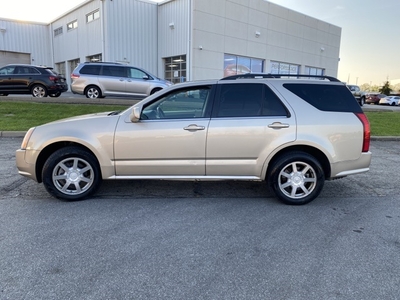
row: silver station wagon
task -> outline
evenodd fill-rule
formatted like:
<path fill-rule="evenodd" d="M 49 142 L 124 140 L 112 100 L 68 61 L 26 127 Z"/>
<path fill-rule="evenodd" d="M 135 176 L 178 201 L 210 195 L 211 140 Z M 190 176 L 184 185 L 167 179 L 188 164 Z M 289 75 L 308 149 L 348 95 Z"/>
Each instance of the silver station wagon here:
<path fill-rule="evenodd" d="M 125 111 L 93 114 L 66 119 L 33 128 L 27 132 L 20 149 L 16 151 L 16 160 L 19 173 L 43 184 L 51 195 L 66 200 L 79 200 L 92 196 L 103 180 L 128 179 L 190 180 L 243 180 L 266 181 L 279 199 L 287 204 L 305 204 L 316 198 L 322 190 L 325 180 L 329 180 L 368 171 L 371 159 L 369 122 L 355 99 L 346 86 L 335 78 L 313 76 L 290 78 L 267 74 L 246 74 L 227 77 L 220 80 L 190 82 L 174 85 L 148 97 Z"/>

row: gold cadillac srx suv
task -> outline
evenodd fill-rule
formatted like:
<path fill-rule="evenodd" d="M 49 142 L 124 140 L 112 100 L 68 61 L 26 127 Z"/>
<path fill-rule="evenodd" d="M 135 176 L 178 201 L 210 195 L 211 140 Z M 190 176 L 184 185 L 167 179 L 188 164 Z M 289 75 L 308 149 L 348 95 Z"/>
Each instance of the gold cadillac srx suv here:
<path fill-rule="evenodd" d="M 287 75 L 253 74 L 249 73 L 212 80 L 177 84 L 148 97 L 125 111 L 101 113 L 70 118 L 32 128 L 27 132 L 20 149 L 16 151 L 16 160 L 19 173 L 43 184 L 49 193 L 58 198 L 69 200 L 77 200 L 89 197 L 96 191 L 102 180 L 125 179 L 203 180 L 247 180 L 266 181 L 279 199 L 287 204 L 305 204 L 316 198 L 323 188 L 324 181 L 368 171 L 371 159 L 369 150 L 370 138 L 370 126 L 368 120 L 348 88 L 336 78 L 325 76 L 296 75 L 293 79 Z"/>

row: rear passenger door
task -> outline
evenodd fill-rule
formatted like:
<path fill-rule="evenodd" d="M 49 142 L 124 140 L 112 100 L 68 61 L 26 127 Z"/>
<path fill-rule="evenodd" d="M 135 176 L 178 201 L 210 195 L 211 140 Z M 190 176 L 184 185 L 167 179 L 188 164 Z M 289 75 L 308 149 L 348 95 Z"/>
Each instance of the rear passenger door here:
<path fill-rule="evenodd" d="M 206 158 L 206 176 L 240 176 L 261 177 L 262 168 L 266 159 L 270 153 L 283 144 L 296 140 L 296 126 L 295 119 L 271 89 L 264 83 L 221 83 L 218 86 L 216 100 L 214 106 L 207 137 Z"/>

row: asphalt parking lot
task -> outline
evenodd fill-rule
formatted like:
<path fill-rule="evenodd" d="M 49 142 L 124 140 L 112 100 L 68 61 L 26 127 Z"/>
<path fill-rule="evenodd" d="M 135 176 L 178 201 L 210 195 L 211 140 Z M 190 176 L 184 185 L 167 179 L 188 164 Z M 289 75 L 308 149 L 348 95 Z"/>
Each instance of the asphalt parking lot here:
<path fill-rule="evenodd" d="M 307 205 L 298 207 L 284 205 L 275 199 L 262 182 L 201 182 L 131 181 L 105 182 L 95 198 L 78 202 L 64 202 L 50 197 L 41 185 L 17 175 L 13 154 L 23 139 L 1 137 L 0 142 L 0 256 L 2 261 L 0 271 L 0 299 L 400 299 L 400 187 L 397 183 L 400 147 L 399 141 L 372 141 L 373 158 L 370 172 L 328 182 L 319 198 Z"/>

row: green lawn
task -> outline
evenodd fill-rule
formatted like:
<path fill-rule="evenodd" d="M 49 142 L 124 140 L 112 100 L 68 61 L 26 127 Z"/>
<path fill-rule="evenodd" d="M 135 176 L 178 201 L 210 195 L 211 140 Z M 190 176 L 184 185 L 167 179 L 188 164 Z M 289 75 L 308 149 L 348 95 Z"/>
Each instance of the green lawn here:
<path fill-rule="evenodd" d="M 92 113 L 120 110 L 124 110 L 130 106 L 128 105 L 124 106 L 118 105 L 77 104 L 65 104 L 47 103 L 25 102 L 0 102 L 0 131 L 23 131 L 27 130 L 31 127 L 39 125 L 64 118 Z"/>
<path fill-rule="evenodd" d="M 26 131 L 31 127 L 64 118 L 91 113 L 120 110 L 123 110 L 129 107 L 129 105 L 109 105 L 87 104 L 63 104 L 47 103 L 25 102 L 0 102 L 0 131 Z M 400 136 L 400 112 L 379 111 L 365 112 L 371 124 L 371 134 L 374 136 Z"/>

